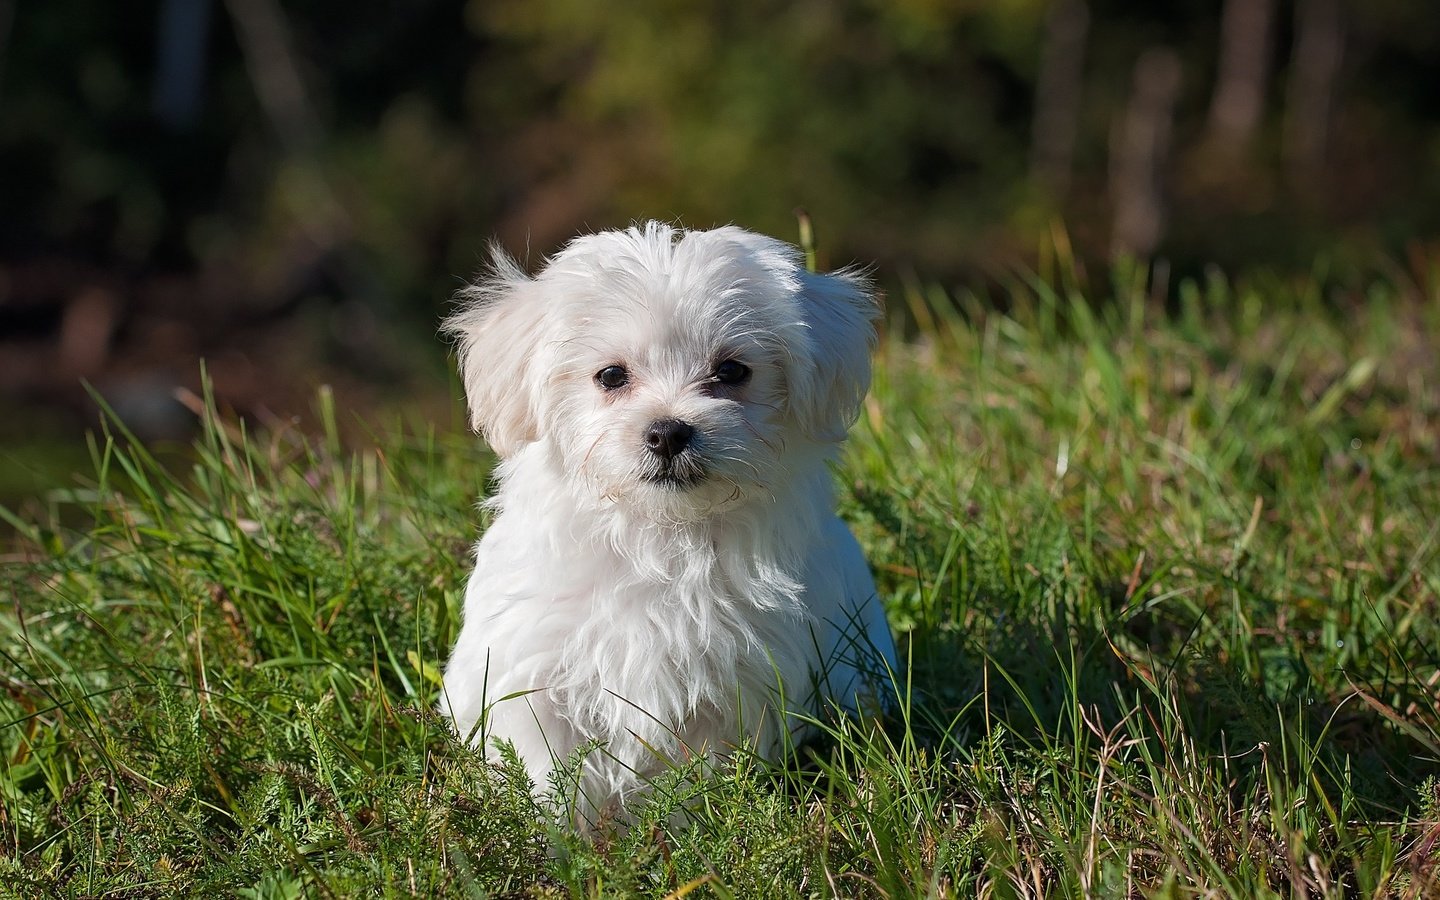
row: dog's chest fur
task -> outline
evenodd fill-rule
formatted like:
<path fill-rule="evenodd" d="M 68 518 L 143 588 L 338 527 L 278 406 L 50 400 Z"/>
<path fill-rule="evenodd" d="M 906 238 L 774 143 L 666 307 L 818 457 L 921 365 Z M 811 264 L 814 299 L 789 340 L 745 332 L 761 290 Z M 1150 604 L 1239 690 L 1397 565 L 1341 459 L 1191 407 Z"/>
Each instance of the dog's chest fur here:
<path fill-rule="evenodd" d="M 816 532 L 806 516 L 785 516 L 786 533 L 775 528 L 776 517 L 744 512 L 695 523 L 658 523 L 628 518 L 615 505 L 595 507 L 575 498 L 568 480 L 529 477 L 497 496 L 500 512 L 479 547 L 467 617 L 481 620 L 491 662 L 493 697 L 539 688 L 580 743 L 635 735 L 667 744 L 679 739 L 690 745 L 756 733 L 746 716 L 757 715 L 763 698 L 803 691 L 813 651 L 801 578 L 808 538 Z"/>
<path fill-rule="evenodd" d="M 534 673 L 546 683 L 561 713 L 581 735 L 610 741 L 628 731 L 644 735 L 660 727 L 691 742 L 695 725 L 719 729 L 731 742 L 741 734 L 741 697 L 765 697 L 783 681 L 794 682 L 799 674 L 794 662 L 804 656 L 789 644 L 795 634 L 805 632 L 797 585 L 788 585 L 795 595 L 777 598 L 774 608 L 756 613 L 754 583 L 737 582 L 736 575 L 713 559 L 707 567 L 690 566 L 687 571 L 642 572 L 599 587 L 592 582 L 558 602 L 578 607 L 546 621 L 536 639 L 557 649 L 545 672 Z M 628 560 L 613 555 L 609 548 L 597 548 L 604 565 L 626 566 Z"/>
<path fill-rule="evenodd" d="M 577 794 L 583 819 L 597 819 L 642 786 L 643 781 L 691 758 L 713 759 L 744 740 L 769 754 L 786 727 L 780 720 L 774 698 L 795 693 L 808 679 L 810 657 L 793 637 L 808 630 L 795 624 L 806 616 L 794 602 L 759 615 L 717 561 L 706 580 L 694 572 L 671 572 L 666 579 L 646 571 L 603 586 L 576 573 L 586 567 L 624 565 L 609 549 L 590 546 L 545 575 L 546 588 L 555 590 L 542 613 L 525 603 L 500 612 L 493 618 L 493 648 L 501 653 L 495 697 L 539 688 L 528 700 L 544 730 L 545 753 L 560 765 L 572 763 L 578 750 L 585 754 L 578 782 L 563 780 L 562 794 Z M 549 777 L 531 752 L 527 759 L 532 776 L 542 780 Z M 507 738 L 517 733 L 502 726 L 498 730 Z"/>

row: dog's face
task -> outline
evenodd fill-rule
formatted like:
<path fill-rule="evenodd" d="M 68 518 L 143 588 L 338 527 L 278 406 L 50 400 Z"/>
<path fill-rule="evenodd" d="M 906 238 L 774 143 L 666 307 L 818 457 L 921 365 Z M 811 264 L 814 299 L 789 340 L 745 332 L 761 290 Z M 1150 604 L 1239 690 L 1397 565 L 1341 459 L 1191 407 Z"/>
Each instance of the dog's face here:
<path fill-rule="evenodd" d="M 818 276 L 805 271 L 794 247 L 732 227 L 689 233 L 651 222 L 642 228 L 585 236 L 570 243 L 533 279 L 498 253 L 491 277 L 465 293 L 470 305 L 446 324 L 459 338 L 462 375 L 475 424 L 503 458 L 543 441 L 565 472 L 599 497 L 668 518 L 689 520 L 769 495 L 786 473 L 787 454 L 841 440 L 869 383 L 869 352 L 877 308 L 864 282 L 851 275 Z"/>

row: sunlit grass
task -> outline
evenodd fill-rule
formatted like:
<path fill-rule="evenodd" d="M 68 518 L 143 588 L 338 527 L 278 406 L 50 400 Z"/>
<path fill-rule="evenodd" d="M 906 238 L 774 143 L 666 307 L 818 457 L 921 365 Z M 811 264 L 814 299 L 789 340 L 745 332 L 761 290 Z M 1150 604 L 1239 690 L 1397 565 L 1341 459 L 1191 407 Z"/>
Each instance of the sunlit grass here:
<path fill-rule="evenodd" d="M 158 463 L 118 433 L 94 438 L 93 471 L 56 499 L 54 522 L 10 516 L 19 536 L 1 571 L 7 601 L 0 608 L 0 883 L 15 894 L 356 895 L 375 893 L 619 896 L 1435 896 L 1440 878 L 1440 307 L 1379 283 L 1361 303 L 1324 298 L 1311 283 L 1186 284 L 1169 312 L 1133 284 L 1083 289 L 1072 276 L 1016 280 L 1002 302 L 917 289 L 891 299 L 919 328 L 883 340 L 873 391 L 840 474 L 843 512 L 865 545 L 909 661 L 888 722 L 842 722 L 779 771 L 743 756 L 723 772 L 667 774 L 634 827 L 587 842 L 549 825 L 517 766 L 494 770 L 455 742 L 433 714 L 437 669 L 452 638 L 488 460 L 470 436 L 395 430 L 365 449 L 342 451 L 333 423 L 312 440 L 211 420 L 186 473 Z M 334 423 L 333 400 L 320 397 L 319 421 Z"/>

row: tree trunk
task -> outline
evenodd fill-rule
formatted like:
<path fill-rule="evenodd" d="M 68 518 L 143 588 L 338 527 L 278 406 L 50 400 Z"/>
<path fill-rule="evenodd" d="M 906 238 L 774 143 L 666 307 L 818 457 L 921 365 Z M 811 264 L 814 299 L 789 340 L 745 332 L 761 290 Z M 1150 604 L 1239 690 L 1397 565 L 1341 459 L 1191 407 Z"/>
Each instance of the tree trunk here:
<path fill-rule="evenodd" d="M 1287 173 L 1293 187 L 1303 192 L 1320 173 L 1325 161 L 1335 89 L 1343 52 L 1343 24 L 1338 0 L 1299 0 L 1296 9 L 1296 39 L 1288 78 L 1283 148 Z"/>
<path fill-rule="evenodd" d="M 1047 188 L 1055 198 L 1064 195 L 1069 183 L 1080 108 L 1085 53 L 1089 22 L 1089 12 L 1084 0 L 1055 0 L 1047 15 L 1036 87 L 1035 111 L 1032 128 L 1031 177 Z"/>
<path fill-rule="evenodd" d="M 1173 114 L 1181 83 L 1182 67 L 1176 52 L 1166 47 L 1157 47 L 1146 51 L 1135 64 L 1131 97 L 1122 121 L 1112 135 L 1111 149 L 1110 190 L 1114 215 L 1111 246 L 1112 254 L 1145 258 L 1152 255 L 1164 234 L 1166 214 L 1163 192 L 1164 174 L 1169 160 Z"/>
<path fill-rule="evenodd" d="M 1249 146 L 1263 118 L 1271 51 L 1271 33 L 1275 10 L 1275 0 L 1226 0 L 1222 14 L 1217 76 L 1207 124 L 1207 142 L 1235 157 L 1242 156 Z"/>

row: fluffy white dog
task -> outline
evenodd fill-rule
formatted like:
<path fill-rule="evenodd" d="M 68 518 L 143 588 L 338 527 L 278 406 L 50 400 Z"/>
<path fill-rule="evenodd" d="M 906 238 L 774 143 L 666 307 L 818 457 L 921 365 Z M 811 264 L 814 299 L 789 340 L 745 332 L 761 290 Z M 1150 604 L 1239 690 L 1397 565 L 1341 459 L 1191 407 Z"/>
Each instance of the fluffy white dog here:
<path fill-rule="evenodd" d="M 492 750 L 496 739 L 511 741 L 542 793 L 556 764 L 586 753 L 574 785 L 578 821 L 618 809 L 665 766 L 696 756 L 715 758 L 743 741 L 771 756 L 797 728 L 796 709 L 815 715 L 833 704 L 852 709 L 871 706 L 895 657 L 892 640 L 862 552 L 835 513 L 829 467 L 868 387 L 876 303 L 865 281 L 853 273 L 810 274 L 793 246 L 733 227 L 690 232 L 654 223 L 577 238 L 532 278 L 497 249 L 489 276 L 462 293 L 466 306 L 445 325 L 458 341 L 461 373 L 474 423 L 500 457 L 496 495 L 486 504 L 498 513 L 479 543 L 465 598 L 463 626 L 444 674 L 443 708 L 461 735 Z"/>

